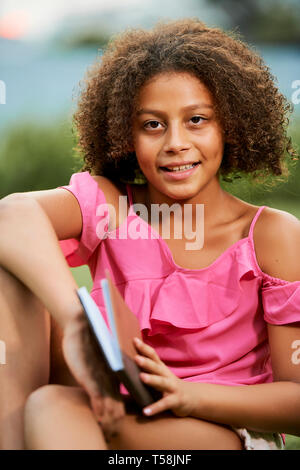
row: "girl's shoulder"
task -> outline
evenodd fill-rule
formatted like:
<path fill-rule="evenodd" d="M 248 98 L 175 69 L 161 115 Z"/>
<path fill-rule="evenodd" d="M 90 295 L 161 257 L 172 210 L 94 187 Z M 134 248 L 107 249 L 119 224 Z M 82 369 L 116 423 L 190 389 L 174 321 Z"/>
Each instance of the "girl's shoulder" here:
<path fill-rule="evenodd" d="M 261 212 L 255 224 L 253 232 L 253 238 L 257 261 L 262 271 L 270 276 L 292 282 L 300 279 L 300 221 L 293 215 L 289 212 L 266 206 Z"/>
<path fill-rule="evenodd" d="M 126 189 L 126 185 L 122 182 L 116 183 L 112 181 L 106 177 L 101 175 L 90 175 L 98 185 L 99 189 L 103 192 L 107 205 L 108 203 L 109 217 L 109 223 L 110 225 L 109 230 L 115 230 L 122 221 L 122 217 L 125 218 L 128 214 L 123 214 L 119 215 L 120 202 L 119 197 L 122 196 L 127 196 L 127 209 L 129 208 L 129 204 L 128 197 Z"/>
<path fill-rule="evenodd" d="M 116 183 L 104 176 L 100 175 L 88 175 L 97 183 L 99 187 L 104 193 L 106 197 L 106 195 L 111 198 L 115 198 L 116 196 L 123 195 L 127 195 L 126 189 L 126 185 L 124 183 L 120 182 Z"/>

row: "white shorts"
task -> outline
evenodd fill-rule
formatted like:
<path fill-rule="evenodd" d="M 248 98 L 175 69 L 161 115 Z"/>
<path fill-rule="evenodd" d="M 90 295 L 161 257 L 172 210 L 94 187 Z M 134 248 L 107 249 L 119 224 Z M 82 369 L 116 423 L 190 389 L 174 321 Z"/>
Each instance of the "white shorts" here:
<path fill-rule="evenodd" d="M 245 450 L 284 450 L 285 446 L 284 445 L 283 439 L 280 433 L 262 432 L 257 432 L 243 428 L 237 428 L 231 427 L 239 436 L 241 439 Z"/>

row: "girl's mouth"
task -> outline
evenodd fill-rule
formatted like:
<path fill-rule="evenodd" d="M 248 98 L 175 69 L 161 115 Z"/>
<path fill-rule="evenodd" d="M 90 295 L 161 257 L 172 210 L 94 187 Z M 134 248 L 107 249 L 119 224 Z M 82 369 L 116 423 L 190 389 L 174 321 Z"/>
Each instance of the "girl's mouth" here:
<path fill-rule="evenodd" d="M 172 170 L 169 168 L 164 167 L 160 167 L 160 169 L 164 174 L 167 179 L 171 180 L 175 180 L 184 179 L 188 177 L 196 171 L 199 166 L 200 166 L 201 162 L 200 161 L 188 166 L 187 168 Z"/>
<path fill-rule="evenodd" d="M 187 168 L 187 166 L 190 168 L 176 169 L 172 169 L 165 167 L 160 167 L 162 170 L 172 172 L 179 172 L 188 171 L 186 170 L 190 169 L 195 166 L 201 163 L 200 161 L 198 162 L 196 162 L 190 165 L 185 165 Z"/>

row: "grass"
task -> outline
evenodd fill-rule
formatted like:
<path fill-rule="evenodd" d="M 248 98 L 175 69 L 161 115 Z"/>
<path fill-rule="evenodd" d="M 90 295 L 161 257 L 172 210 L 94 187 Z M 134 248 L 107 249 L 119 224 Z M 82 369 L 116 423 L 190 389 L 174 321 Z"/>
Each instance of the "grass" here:
<path fill-rule="evenodd" d="M 300 450 L 300 437 L 295 436 L 291 435 L 286 435 L 286 450 Z"/>
<path fill-rule="evenodd" d="M 288 200 L 276 198 L 268 197 L 267 197 L 262 200 L 257 200 L 256 204 L 259 205 L 265 205 L 271 207 L 288 212 L 292 214 L 298 218 L 300 221 L 300 202 L 295 199 L 296 200 Z M 300 196 L 299 199 L 300 201 Z"/>

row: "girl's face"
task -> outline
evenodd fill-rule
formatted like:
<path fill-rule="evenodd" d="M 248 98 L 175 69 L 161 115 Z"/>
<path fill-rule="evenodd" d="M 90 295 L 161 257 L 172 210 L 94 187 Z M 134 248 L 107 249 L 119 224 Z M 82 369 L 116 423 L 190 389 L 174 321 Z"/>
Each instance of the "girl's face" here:
<path fill-rule="evenodd" d="M 210 184 L 218 183 L 217 173 L 222 160 L 224 145 L 223 131 L 215 116 L 213 98 L 209 91 L 198 78 L 186 72 L 160 73 L 141 88 L 138 98 L 137 110 L 133 120 L 133 137 L 134 147 L 139 165 L 149 183 L 162 193 L 174 199 L 185 199 L 193 197 Z M 175 167 L 184 165 L 194 165 L 191 170 L 167 171 Z"/>

